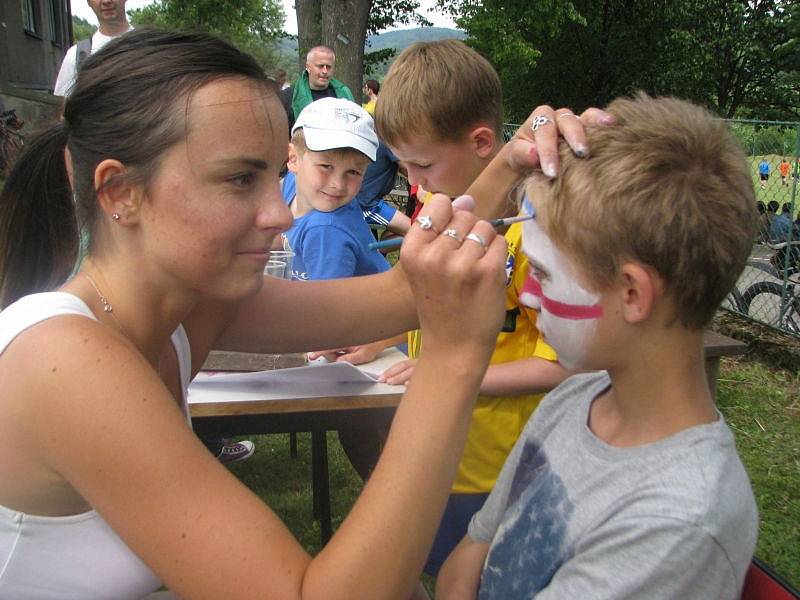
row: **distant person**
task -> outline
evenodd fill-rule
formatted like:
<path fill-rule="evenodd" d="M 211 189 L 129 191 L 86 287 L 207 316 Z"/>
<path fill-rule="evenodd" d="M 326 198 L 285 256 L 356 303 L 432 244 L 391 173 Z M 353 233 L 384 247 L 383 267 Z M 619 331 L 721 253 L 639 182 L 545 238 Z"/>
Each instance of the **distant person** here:
<path fill-rule="evenodd" d="M 368 79 L 365 83 L 363 89 L 363 93 L 369 100 L 361 106 L 372 116 L 374 117 L 375 113 L 375 108 L 380 88 L 380 85 L 378 81 L 374 79 Z"/>
<path fill-rule="evenodd" d="M 758 166 L 758 170 L 760 179 L 760 186 L 762 190 L 765 189 L 766 183 L 768 181 L 770 173 L 770 165 L 763 157 Z"/>
<path fill-rule="evenodd" d="M 275 81 L 280 90 L 283 90 L 289 87 L 287 80 L 287 73 L 285 69 L 275 69 L 272 79 Z"/>
<path fill-rule="evenodd" d="M 385 197 L 393 190 L 398 170 L 398 163 L 397 159 L 388 147 L 380 141 L 375 160 L 367 167 L 360 190 L 355 198 L 362 210 L 364 218 L 368 224 L 382 226 L 394 233 L 402 235 L 406 233 L 410 227 L 411 221 L 408 216 L 386 201 Z"/>
<path fill-rule="evenodd" d="M 788 181 L 790 170 L 790 165 L 785 156 L 780 163 L 778 169 L 779 167 L 779 172 L 781 177 L 781 181 L 783 186 L 788 186 Z"/>
<path fill-rule="evenodd" d="M 286 111 L 289 124 L 289 131 L 293 130 L 294 123 L 302 110 L 312 102 L 326 97 L 341 98 L 354 101 L 354 98 L 349 88 L 342 82 L 334 78 L 335 68 L 335 55 L 332 49 L 325 46 L 316 46 L 307 52 L 306 67 L 294 84 L 283 89 L 280 93 L 280 97 Z"/>
<path fill-rule="evenodd" d="M 771 235 L 770 233 L 773 222 L 777 216 L 777 212 L 780 206 L 778 202 L 774 200 L 772 200 L 767 203 L 767 219 L 769 226 L 767 230 L 767 241 L 771 241 Z"/>
<path fill-rule="evenodd" d="M 98 29 L 91 37 L 70 47 L 64 57 L 54 86 L 53 95 L 64 97 L 69 95 L 74 84 L 78 68 L 85 58 L 99 50 L 111 40 L 123 34 L 132 29 L 125 11 L 126 0 L 87 0 L 87 3 L 95 14 L 98 21 Z"/>
<path fill-rule="evenodd" d="M 766 205 L 763 201 L 757 201 L 757 208 L 759 216 L 759 221 L 757 241 L 763 243 L 769 241 L 769 236 L 771 221 Z"/>
<path fill-rule="evenodd" d="M 786 241 L 792 229 L 791 206 L 789 203 L 784 203 L 781 210 L 781 214 L 777 216 L 772 220 L 770 228 L 770 237 L 773 242 L 779 242 Z"/>

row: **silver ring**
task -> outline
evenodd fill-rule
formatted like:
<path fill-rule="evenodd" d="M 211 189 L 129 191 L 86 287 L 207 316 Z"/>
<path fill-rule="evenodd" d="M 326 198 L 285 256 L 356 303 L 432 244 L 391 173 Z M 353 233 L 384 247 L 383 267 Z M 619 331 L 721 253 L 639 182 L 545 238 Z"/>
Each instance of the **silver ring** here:
<path fill-rule="evenodd" d="M 570 112 L 566 112 L 559 115 L 556 119 L 556 121 L 560 120 L 561 118 L 570 116 L 580 120 L 580 117 Z"/>
<path fill-rule="evenodd" d="M 462 238 L 460 238 L 456 230 L 451 228 L 450 228 L 443 231 L 442 234 L 455 240 L 460 243 L 459 244 L 463 242 Z"/>
<path fill-rule="evenodd" d="M 532 131 L 535 132 L 540 128 L 553 120 L 548 117 L 543 115 L 539 115 L 534 117 L 531 126 Z"/>
<path fill-rule="evenodd" d="M 466 235 L 465 240 L 470 240 L 475 242 L 479 244 L 485 252 L 487 246 L 486 242 L 483 237 L 478 234 L 474 232 L 470 232 L 470 233 Z"/>
<path fill-rule="evenodd" d="M 416 221 L 422 230 L 432 230 L 438 234 L 439 232 L 437 228 L 433 224 L 432 218 L 427 215 L 422 216 L 417 216 Z"/>

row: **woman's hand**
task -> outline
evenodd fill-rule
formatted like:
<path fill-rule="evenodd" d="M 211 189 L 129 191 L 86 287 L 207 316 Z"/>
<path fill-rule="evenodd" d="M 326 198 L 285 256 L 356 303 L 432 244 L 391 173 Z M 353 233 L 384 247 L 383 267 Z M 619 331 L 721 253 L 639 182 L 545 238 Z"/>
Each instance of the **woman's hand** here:
<path fill-rule="evenodd" d="M 545 104 L 536 108 L 520 127 L 507 145 L 509 165 L 516 171 L 523 175 L 538 165 L 546 176 L 552 178 L 557 176 L 559 168 L 558 147 L 559 136 L 563 138 L 578 157 L 589 156 L 590 149 L 586 140 L 585 127 L 613 125 L 615 119 L 611 114 L 596 108 L 589 108 L 579 116 L 574 114 L 570 109 L 562 108 L 555 110 Z"/>
<path fill-rule="evenodd" d="M 471 348 L 492 348 L 501 326 L 503 315 L 503 284 L 505 280 L 506 245 L 504 239 L 496 233 L 488 222 L 480 221 L 471 213 L 454 207 L 446 196 L 437 194 L 428 202 L 411 228 L 402 247 L 400 260 L 413 292 L 423 334 L 423 344 L 426 349 L 438 346 L 462 352 Z M 455 206 L 461 205 L 457 199 Z"/>

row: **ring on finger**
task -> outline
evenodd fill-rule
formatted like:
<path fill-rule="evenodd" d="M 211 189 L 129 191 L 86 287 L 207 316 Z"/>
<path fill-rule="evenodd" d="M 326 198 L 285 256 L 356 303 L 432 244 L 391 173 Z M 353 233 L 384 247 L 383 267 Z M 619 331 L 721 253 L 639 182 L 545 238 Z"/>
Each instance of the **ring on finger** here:
<path fill-rule="evenodd" d="M 466 235 L 465 240 L 470 240 L 479 244 L 485 252 L 487 247 L 485 239 L 479 234 L 474 232 L 470 232 L 470 233 Z"/>
<path fill-rule="evenodd" d="M 577 115 L 571 112 L 565 112 L 556 117 L 556 121 L 557 121 L 564 117 L 573 117 L 577 119 L 581 118 Z"/>
<path fill-rule="evenodd" d="M 416 217 L 416 221 L 420 226 L 421 230 L 431 230 L 438 234 L 439 230 L 433 225 L 432 217 L 425 215 Z"/>
<path fill-rule="evenodd" d="M 546 116 L 542 115 L 534 116 L 531 126 L 532 131 L 535 132 L 542 127 L 548 123 L 553 121 L 552 119 Z"/>
<path fill-rule="evenodd" d="M 463 240 L 458 234 L 456 230 L 451 228 L 448 228 L 442 232 L 442 235 L 449 237 L 459 242 L 459 244 L 463 242 Z"/>

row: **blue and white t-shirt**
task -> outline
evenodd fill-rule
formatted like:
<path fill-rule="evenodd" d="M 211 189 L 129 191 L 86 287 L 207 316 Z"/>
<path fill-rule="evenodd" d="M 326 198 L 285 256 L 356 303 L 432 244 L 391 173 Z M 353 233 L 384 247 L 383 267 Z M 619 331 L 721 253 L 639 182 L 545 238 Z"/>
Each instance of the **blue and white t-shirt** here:
<path fill-rule="evenodd" d="M 738 598 L 754 550 L 758 527 L 757 511 L 749 480 L 736 451 L 733 436 L 721 415 L 715 423 L 696 426 L 654 443 L 628 448 L 612 447 L 595 436 L 587 425 L 591 402 L 609 387 L 610 379 L 604 372 L 572 376 L 544 398 L 509 456 L 491 495 L 469 525 L 471 539 L 490 543 L 479 591 L 479 600 L 591 598 L 595 600 L 646 598 Z"/>
<path fill-rule="evenodd" d="M 364 219 L 358 202 L 353 201 L 332 212 L 322 212 L 314 210 L 296 219 L 286 235 L 295 254 L 293 262 L 293 279 L 308 280 L 330 279 L 375 274 L 388 270 L 390 265 L 381 253 L 367 246 L 375 240 Z M 296 194 L 295 173 L 288 172 L 283 182 L 282 192 L 287 204 L 291 204 Z"/>

